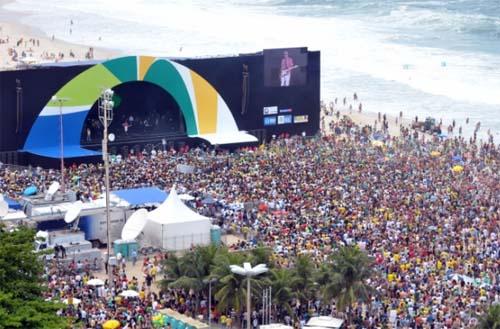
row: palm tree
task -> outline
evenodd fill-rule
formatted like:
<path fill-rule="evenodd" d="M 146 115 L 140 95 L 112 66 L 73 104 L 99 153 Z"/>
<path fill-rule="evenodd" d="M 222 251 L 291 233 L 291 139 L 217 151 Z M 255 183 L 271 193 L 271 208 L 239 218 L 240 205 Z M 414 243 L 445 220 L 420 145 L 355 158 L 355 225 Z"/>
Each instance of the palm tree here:
<path fill-rule="evenodd" d="M 356 246 L 345 246 L 339 248 L 331 257 L 331 277 L 323 292 L 325 299 L 329 300 L 335 297 L 337 309 L 344 312 L 347 308 L 348 321 L 350 324 L 350 309 L 353 303 L 360 301 L 364 302 L 368 301 L 374 289 L 367 284 L 367 280 L 374 274 L 373 267 L 373 261 L 366 253 L 362 251 Z"/>
<path fill-rule="evenodd" d="M 214 246 L 205 246 L 201 247 L 197 247 L 183 256 L 179 258 L 174 255 L 172 255 L 164 262 L 166 274 L 165 278 L 161 284 L 163 288 L 181 288 L 187 290 L 191 289 L 195 292 L 196 304 L 196 312 L 198 309 L 201 295 L 207 288 L 207 280 L 210 275 L 210 271 L 214 264 L 215 255 L 217 254 L 218 248 Z"/>
<path fill-rule="evenodd" d="M 252 305 L 257 305 L 260 301 L 259 297 L 262 289 L 263 284 L 267 279 L 264 275 L 256 277 L 247 278 L 240 275 L 235 274 L 231 271 L 229 266 L 235 264 L 240 264 L 251 261 L 251 257 L 248 253 L 238 252 L 230 252 L 226 249 L 218 253 L 215 258 L 215 265 L 212 270 L 211 277 L 216 278 L 218 281 L 215 287 L 215 298 L 218 302 L 217 307 L 218 311 L 229 312 L 232 308 L 236 312 L 240 314 L 245 311 L 247 292 L 247 280 L 251 280 L 251 287 Z"/>
<path fill-rule="evenodd" d="M 273 304 L 280 308 L 284 308 L 287 313 L 291 316 L 293 316 L 293 312 L 290 304 L 295 295 L 291 287 L 298 281 L 293 272 L 284 268 L 279 269 L 272 269 L 270 272 L 270 282 L 272 289 L 272 296 Z"/>
<path fill-rule="evenodd" d="M 301 305 L 306 305 L 308 301 L 312 298 L 314 294 L 313 292 L 314 282 L 313 278 L 315 269 L 315 266 L 309 256 L 304 254 L 298 255 L 295 259 L 295 265 L 293 269 L 293 274 L 295 279 L 292 283 L 292 288 L 296 296 L 300 301 Z"/>
<path fill-rule="evenodd" d="M 274 267 L 271 265 L 275 265 L 271 262 L 272 253 L 272 249 L 261 244 L 260 243 L 257 247 L 251 250 L 251 262 L 254 266 L 258 264 L 265 264 L 269 266 L 270 267 Z"/>
<path fill-rule="evenodd" d="M 490 306 L 487 311 L 481 318 L 477 327 L 477 329 L 500 329 L 500 304 L 496 304 Z"/>
<path fill-rule="evenodd" d="M 245 279 L 231 272 L 229 265 L 236 264 L 240 264 L 247 261 L 247 255 L 243 253 L 231 253 L 226 249 L 217 254 L 215 258 L 215 264 L 210 275 L 218 280 L 218 283 L 216 284 L 214 297 L 218 300 L 217 308 L 222 311 L 234 308 L 237 313 L 244 309 L 246 294 L 246 287 L 243 281 Z"/>
<path fill-rule="evenodd" d="M 170 283 L 176 280 L 182 276 L 181 269 L 181 258 L 177 257 L 174 253 L 168 253 L 166 259 L 162 261 L 162 267 L 164 275 L 164 278 L 160 281 L 160 285 L 162 289 L 167 289 Z"/>

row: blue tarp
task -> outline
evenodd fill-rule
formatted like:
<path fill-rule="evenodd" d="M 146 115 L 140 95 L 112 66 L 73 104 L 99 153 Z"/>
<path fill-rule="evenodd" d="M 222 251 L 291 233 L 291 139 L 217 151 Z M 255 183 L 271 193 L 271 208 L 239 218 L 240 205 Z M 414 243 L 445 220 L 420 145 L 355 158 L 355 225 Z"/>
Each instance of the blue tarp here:
<path fill-rule="evenodd" d="M 18 210 L 22 209 L 22 207 L 20 203 L 15 200 L 12 199 L 6 196 L 4 196 L 4 199 L 8 205 L 9 208 L 11 209 Z"/>
<path fill-rule="evenodd" d="M 134 206 L 141 206 L 147 204 L 162 203 L 167 198 L 168 194 L 156 187 L 149 187 L 145 188 L 125 189 L 114 191 L 111 193 L 122 199 L 126 201 L 131 205 Z"/>
<path fill-rule="evenodd" d="M 35 195 L 37 192 L 37 187 L 35 186 L 30 186 L 26 188 L 23 193 L 24 196 L 28 196 Z"/>

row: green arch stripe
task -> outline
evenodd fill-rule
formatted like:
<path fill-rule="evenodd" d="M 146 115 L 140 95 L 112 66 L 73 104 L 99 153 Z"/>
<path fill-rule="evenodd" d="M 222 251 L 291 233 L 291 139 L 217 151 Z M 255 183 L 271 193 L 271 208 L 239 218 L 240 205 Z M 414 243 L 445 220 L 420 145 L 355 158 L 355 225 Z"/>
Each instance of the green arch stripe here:
<path fill-rule="evenodd" d="M 68 83 L 63 86 L 55 95 L 59 98 L 66 98 L 67 100 L 64 104 L 64 106 L 82 106 L 92 104 L 98 99 L 102 91 L 102 88 L 115 86 L 120 83 L 120 80 L 101 64 L 98 64 L 81 73 Z M 58 106 L 58 102 L 50 101 L 48 105 L 51 106 Z"/>
<path fill-rule="evenodd" d="M 122 82 L 122 83 L 127 82 L 133 81 L 137 81 L 137 56 L 128 56 L 107 61 L 102 64 Z"/>
<path fill-rule="evenodd" d="M 181 76 L 173 65 L 169 62 L 165 60 L 156 60 L 150 67 L 144 78 L 144 80 L 158 85 L 170 93 L 177 102 L 184 116 L 188 135 L 197 135 L 198 131 L 195 119 L 193 106 L 186 86 Z"/>

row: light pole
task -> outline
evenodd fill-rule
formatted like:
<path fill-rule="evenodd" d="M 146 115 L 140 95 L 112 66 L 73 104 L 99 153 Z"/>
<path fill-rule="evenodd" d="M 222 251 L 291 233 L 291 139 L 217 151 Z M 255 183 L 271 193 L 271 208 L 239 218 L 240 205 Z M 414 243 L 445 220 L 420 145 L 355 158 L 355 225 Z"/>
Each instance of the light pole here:
<path fill-rule="evenodd" d="M 111 244 L 110 227 L 109 190 L 110 192 L 109 183 L 109 167 L 108 144 L 108 128 L 113 119 L 113 108 L 114 104 L 112 100 L 114 92 L 110 89 L 105 89 L 102 93 L 99 102 L 98 110 L 99 112 L 99 119 L 103 125 L 104 133 L 103 132 L 102 148 L 105 171 L 105 187 L 106 193 L 105 197 L 106 209 L 107 242 L 107 256 L 108 278 L 109 285 L 112 286 L 113 275 L 110 266 L 110 255 L 111 253 L 110 248 Z"/>
<path fill-rule="evenodd" d="M 218 280 L 214 278 L 212 279 L 205 279 L 204 282 L 209 284 L 209 288 L 208 307 L 208 323 L 209 329 L 211 329 L 211 321 L 212 313 L 211 309 L 212 305 L 211 306 L 212 292 L 212 283 L 216 283 L 217 281 Z"/>
<path fill-rule="evenodd" d="M 263 264 L 259 264 L 252 268 L 251 263 L 245 262 L 242 267 L 235 265 L 230 265 L 230 268 L 233 273 L 241 275 L 247 277 L 247 320 L 246 318 L 247 324 L 247 329 L 252 328 L 250 323 L 251 317 L 250 313 L 251 311 L 251 290 L 250 281 L 251 277 L 259 275 L 268 271 L 267 265 Z"/>
<path fill-rule="evenodd" d="M 54 102 L 58 102 L 59 104 L 59 108 L 60 142 L 60 159 L 61 181 L 61 191 L 63 195 L 64 200 L 65 186 L 64 162 L 64 141 L 63 120 L 63 116 L 62 111 L 63 103 L 69 100 L 68 98 L 56 97 L 58 96 L 54 95 L 51 100 Z"/>

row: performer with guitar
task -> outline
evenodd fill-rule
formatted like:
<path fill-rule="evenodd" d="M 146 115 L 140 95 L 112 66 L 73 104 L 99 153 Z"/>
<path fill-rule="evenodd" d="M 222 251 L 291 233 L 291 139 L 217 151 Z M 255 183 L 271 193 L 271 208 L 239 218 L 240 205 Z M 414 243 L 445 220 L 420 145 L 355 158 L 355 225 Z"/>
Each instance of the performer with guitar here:
<path fill-rule="evenodd" d="M 281 61 L 281 73 L 280 71 L 281 84 L 279 84 L 283 87 L 287 87 L 290 85 L 291 73 L 292 70 L 298 67 L 298 65 L 294 65 L 293 59 L 288 55 L 288 51 L 284 51 L 283 57 Z"/>

